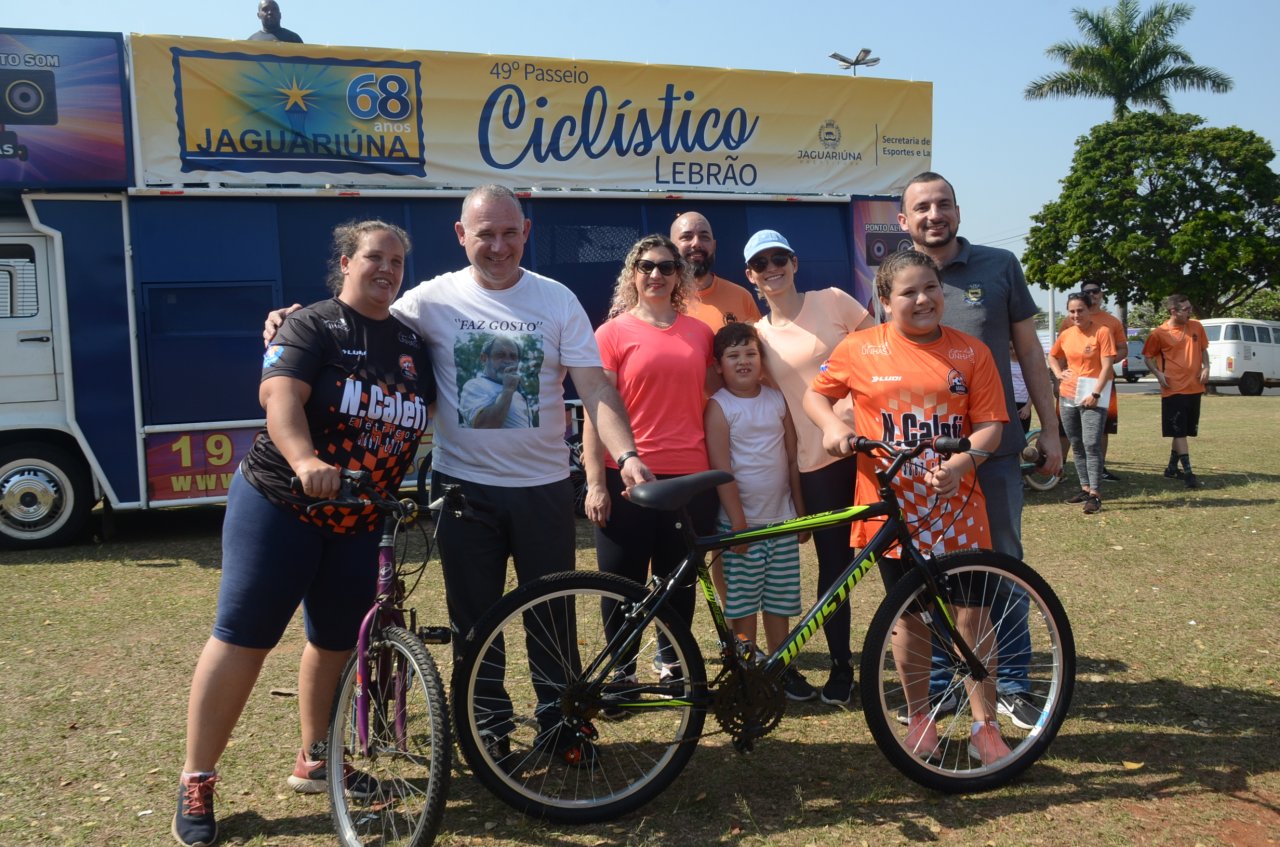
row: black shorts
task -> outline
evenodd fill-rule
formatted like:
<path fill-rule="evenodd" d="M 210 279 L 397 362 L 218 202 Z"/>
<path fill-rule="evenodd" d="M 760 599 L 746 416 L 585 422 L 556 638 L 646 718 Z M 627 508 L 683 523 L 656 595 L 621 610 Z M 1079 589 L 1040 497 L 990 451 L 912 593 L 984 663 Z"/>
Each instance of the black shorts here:
<path fill-rule="evenodd" d="M 1162 436 L 1169 438 L 1197 437 L 1202 394 L 1178 394 L 1162 397 Z"/>

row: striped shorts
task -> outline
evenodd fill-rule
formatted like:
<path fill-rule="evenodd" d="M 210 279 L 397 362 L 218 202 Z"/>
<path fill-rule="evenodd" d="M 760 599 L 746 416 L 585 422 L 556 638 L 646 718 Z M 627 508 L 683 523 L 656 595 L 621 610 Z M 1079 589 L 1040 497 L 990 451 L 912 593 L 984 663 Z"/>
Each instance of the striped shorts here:
<path fill-rule="evenodd" d="M 750 617 L 762 610 L 767 613 L 787 617 L 796 616 L 801 612 L 799 547 L 797 537 L 792 535 L 757 542 L 749 546 L 745 554 L 737 554 L 725 549 L 722 559 L 727 588 L 724 616 L 730 619 Z M 718 531 L 729 532 L 730 526 L 726 523 L 721 523 Z"/>

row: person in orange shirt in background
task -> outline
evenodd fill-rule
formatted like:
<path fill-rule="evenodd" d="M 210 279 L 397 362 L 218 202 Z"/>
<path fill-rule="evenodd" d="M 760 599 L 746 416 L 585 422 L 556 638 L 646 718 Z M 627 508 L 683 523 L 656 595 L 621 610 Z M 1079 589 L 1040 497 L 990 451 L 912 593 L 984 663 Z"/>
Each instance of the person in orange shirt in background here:
<path fill-rule="evenodd" d="M 852 333 L 835 348 L 804 396 L 804 411 L 822 430 L 822 444 L 831 455 L 850 456 L 854 434 L 890 443 L 913 444 L 932 420 L 940 431 L 931 434 L 970 438 L 972 450 L 943 459 L 928 449 L 892 481 L 905 517 L 922 549 L 939 553 L 992 545 L 985 498 L 976 475 L 977 467 L 998 447 L 1008 415 L 1003 384 L 990 350 L 978 338 L 940 324 L 946 303 L 939 269 L 928 255 L 910 249 L 891 255 L 877 269 L 876 290 L 889 322 Z M 908 720 L 904 744 L 921 758 L 932 759 L 940 746 L 935 710 L 928 697 L 931 662 L 930 637 L 924 623 L 906 616 L 893 637 L 893 654 L 906 688 Z M 956 605 L 957 626 L 968 642 L 978 646 L 991 673 L 982 683 L 965 682 L 974 718 L 970 749 L 987 765 L 1010 754 L 997 725 L 996 686 L 998 659 L 995 638 L 978 644 L 976 634 L 990 631 L 989 607 L 981 601 L 969 606 Z M 859 453 L 856 503 L 878 501 L 875 467 L 884 459 Z M 854 523 L 850 546 L 865 547 L 882 522 L 871 520 Z M 892 554 L 879 564 L 888 591 L 906 571 Z M 845 395 L 853 398 L 854 428 L 832 408 Z"/>
<path fill-rule="evenodd" d="M 747 289 L 718 276 L 711 271 L 715 258 L 716 242 L 709 222 L 706 217 L 696 212 L 686 212 L 678 216 L 671 226 L 670 238 L 677 246 L 684 261 L 691 267 L 697 296 L 691 299 L 687 305 L 687 314 L 707 324 L 714 333 L 725 325 L 736 321 L 754 323 L 760 320 L 761 314 L 753 296 Z"/>
<path fill-rule="evenodd" d="M 1123 322 L 1103 309 L 1105 299 L 1101 282 L 1087 282 L 1082 284 L 1079 292 L 1086 296 L 1090 312 L 1094 321 L 1110 331 L 1116 347 L 1115 362 L 1120 362 L 1126 357 L 1128 349 L 1128 334 Z M 1109 435 L 1118 433 L 1118 392 L 1113 390 L 1108 404 L 1106 420 L 1101 442 L 1102 466 L 1101 479 L 1107 482 L 1117 482 L 1122 481 L 1108 470 L 1106 463 L 1109 445 Z M 1072 324 L 1069 315 L 1061 321 L 1058 328 L 1059 334 Z"/>
<path fill-rule="evenodd" d="M 1101 509 L 1102 455 L 1101 445 L 1107 407 L 1106 400 L 1110 393 L 1116 349 L 1112 333 L 1100 323 L 1094 320 L 1090 308 L 1090 297 L 1074 291 L 1067 298 L 1067 311 L 1072 324 L 1059 335 L 1050 350 L 1048 365 L 1059 382 L 1060 394 L 1059 405 L 1063 431 L 1070 440 L 1081 491 L 1064 502 L 1071 504 L 1083 504 L 1084 514 L 1094 514 Z"/>
<path fill-rule="evenodd" d="M 1192 307 L 1186 295 L 1172 294 L 1163 302 L 1170 315 L 1169 320 L 1151 332 L 1144 346 L 1143 354 L 1148 366 L 1160 383 L 1162 399 L 1162 436 L 1172 439 L 1170 459 L 1163 475 L 1172 479 L 1183 478 L 1187 488 L 1196 488 L 1198 483 L 1190 463 L 1187 437 L 1197 437 L 1201 401 L 1209 375 L 1208 341 L 1202 323 L 1191 318 Z"/>

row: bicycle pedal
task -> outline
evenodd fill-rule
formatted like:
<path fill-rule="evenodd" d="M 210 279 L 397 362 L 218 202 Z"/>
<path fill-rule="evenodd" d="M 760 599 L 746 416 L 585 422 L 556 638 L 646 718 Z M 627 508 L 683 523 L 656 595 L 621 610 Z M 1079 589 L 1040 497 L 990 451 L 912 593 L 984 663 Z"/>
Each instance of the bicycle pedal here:
<path fill-rule="evenodd" d="M 438 644 L 446 644 L 450 643 L 452 637 L 451 628 L 444 626 L 425 626 L 418 629 L 418 638 L 425 643 Z"/>

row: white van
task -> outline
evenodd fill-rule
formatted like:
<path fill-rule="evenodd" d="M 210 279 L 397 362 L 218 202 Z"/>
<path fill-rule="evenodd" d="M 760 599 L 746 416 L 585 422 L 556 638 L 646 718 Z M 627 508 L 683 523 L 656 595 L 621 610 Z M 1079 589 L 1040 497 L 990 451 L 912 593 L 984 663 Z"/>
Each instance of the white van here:
<path fill-rule="evenodd" d="M 1280 387 L 1280 322 L 1235 318 L 1214 318 L 1201 321 L 1204 326 L 1209 344 L 1210 368 L 1209 385 L 1238 386 L 1241 395 L 1260 395 L 1265 387 Z"/>

